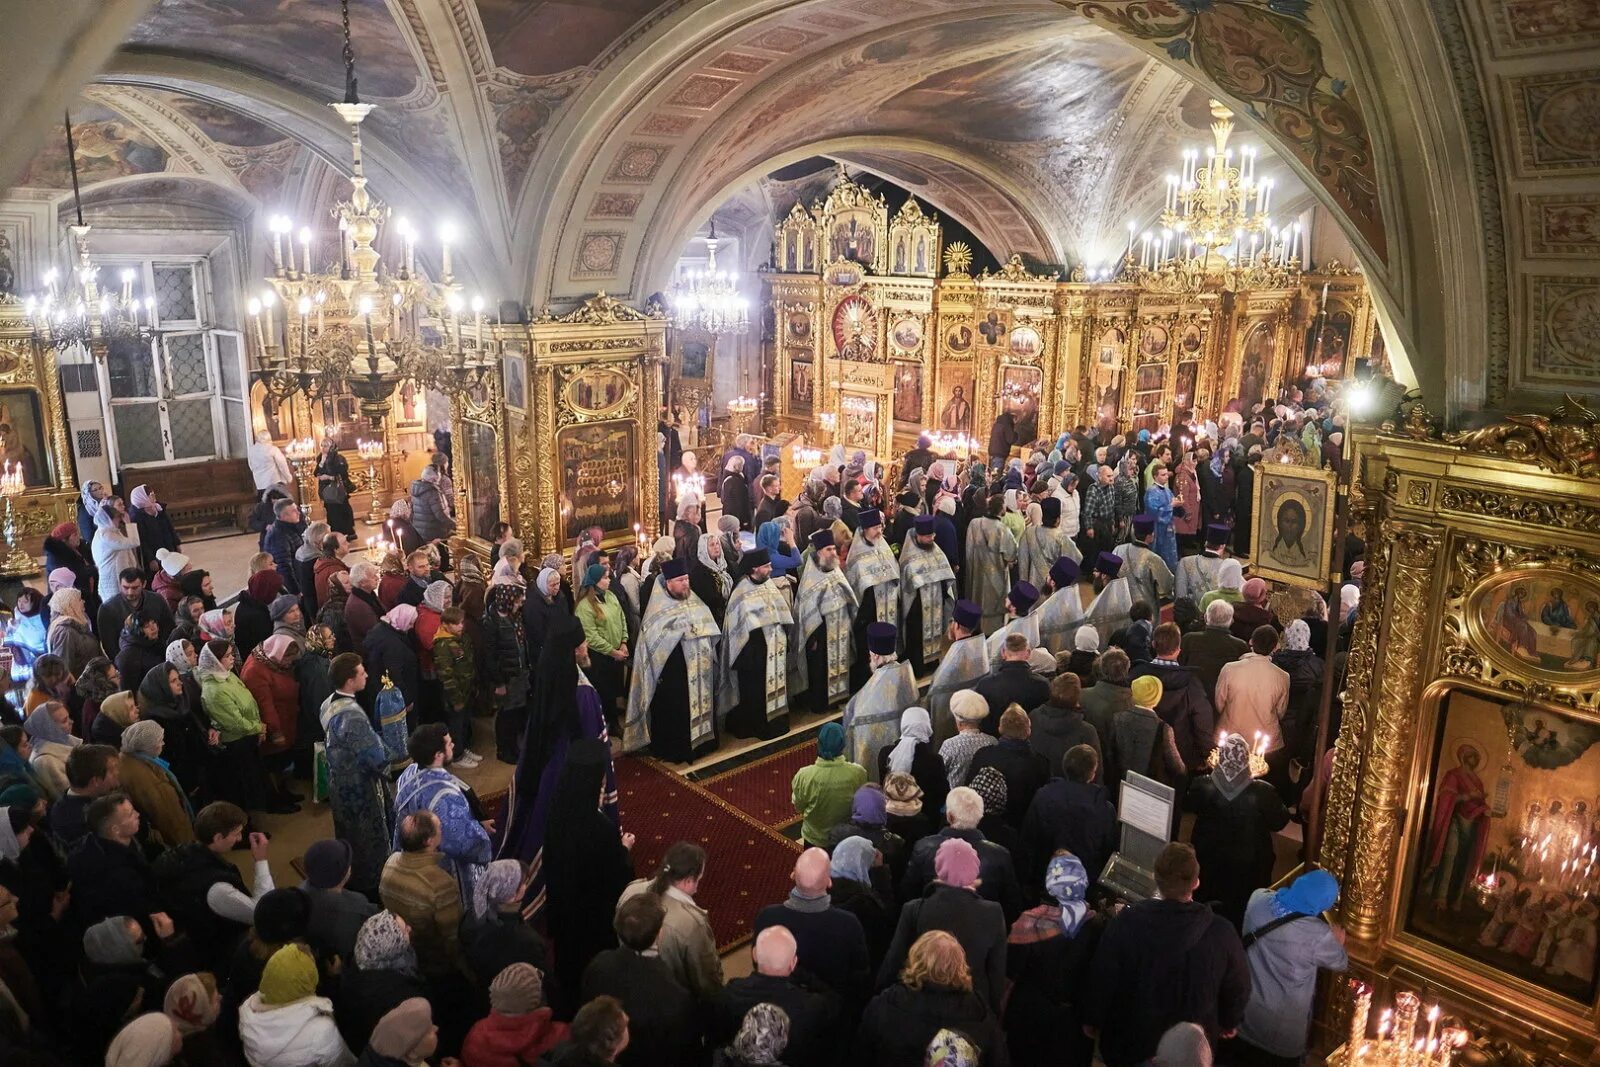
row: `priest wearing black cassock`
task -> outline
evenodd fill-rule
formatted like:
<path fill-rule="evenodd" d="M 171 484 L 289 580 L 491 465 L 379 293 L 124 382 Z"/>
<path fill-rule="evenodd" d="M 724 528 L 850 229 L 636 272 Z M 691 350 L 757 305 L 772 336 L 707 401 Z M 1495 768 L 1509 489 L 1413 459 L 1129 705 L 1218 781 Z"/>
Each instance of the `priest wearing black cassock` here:
<path fill-rule="evenodd" d="M 879 509 L 871 508 L 860 512 L 859 524 L 846 558 L 845 574 L 858 602 L 854 624 L 854 646 L 858 651 L 857 658 L 851 669 L 850 686 L 852 693 L 864 685 L 870 672 L 867 657 L 859 654 L 860 649 L 866 648 L 866 629 L 873 621 L 896 625 L 899 621 L 899 594 L 900 574 L 899 563 L 884 535 L 885 527 Z"/>
<path fill-rule="evenodd" d="M 672 559 L 662 565 L 662 587 L 650 599 L 635 652 L 634 673 L 624 731 L 624 750 L 631 753 L 649 747 L 658 759 L 684 764 L 716 748 L 716 664 L 721 631 L 708 608 L 689 588 L 688 567 L 682 560 Z"/>
<path fill-rule="evenodd" d="M 794 679 L 790 687 L 790 696 L 796 698 L 804 694 L 804 709 L 819 714 L 848 696 L 852 648 L 852 623 L 858 603 L 841 567 L 831 529 L 815 530 L 810 541 L 810 553 L 802 571 L 795 601 L 795 630 L 792 639 Z"/>
<path fill-rule="evenodd" d="M 724 650 L 719 699 L 727 710 L 726 728 L 735 737 L 767 740 L 784 735 L 788 728 L 788 635 L 795 619 L 781 582 L 771 582 L 772 567 L 767 550 L 757 548 L 745 554 L 748 569 L 729 597 L 724 626 Z"/>

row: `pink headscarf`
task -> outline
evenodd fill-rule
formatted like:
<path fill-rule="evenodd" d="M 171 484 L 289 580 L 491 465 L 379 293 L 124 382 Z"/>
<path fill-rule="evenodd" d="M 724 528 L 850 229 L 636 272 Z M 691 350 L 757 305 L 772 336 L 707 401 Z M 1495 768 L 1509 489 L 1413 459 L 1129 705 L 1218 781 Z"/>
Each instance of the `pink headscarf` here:
<path fill-rule="evenodd" d="M 61 567 L 49 572 L 47 579 L 48 591 L 52 594 L 58 590 L 66 588 L 74 588 L 76 576 L 69 568 Z"/>
<path fill-rule="evenodd" d="M 950 838 L 941 843 L 935 855 L 935 870 L 936 878 L 947 885 L 966 888 L 973 887 L 978 880 L 980 868 L 979 856 L 971 844 L 958 838 Z"/>
<path fill-rule="evenodd" d="M 1267 583 L 1263 578 L 1253 577 L 1245 582 L 1242 589 L 1243 599 L 1247 602 L 1258 605 L 1266 605 L 1269 593 L 1269 588 Z"/>
<path fill-rule="evenodd" d="M 402 632 L 408 632 L 414 627 L 417 617 L 417 610 L 414 606 L 407 604 L 398 604 L 383 616 L 383 620 L 396 630 Z"/>
<path fill-rule="evenodd" d="M 266 639 L 261 646 L 264 655 L 276 663 L 282 665 L 286 654 L 296 643 L 291 637 L 285 634 L 274 634 Z"/>
<path fill-rule="evenodd" d="M 161 511 L 161 505 L 152 498 L 146 485 L 141 484 L 133 489 L 129 496 L 129 502 L 133 507 L 145 510 L 148 514 L 155 515 Z"/>

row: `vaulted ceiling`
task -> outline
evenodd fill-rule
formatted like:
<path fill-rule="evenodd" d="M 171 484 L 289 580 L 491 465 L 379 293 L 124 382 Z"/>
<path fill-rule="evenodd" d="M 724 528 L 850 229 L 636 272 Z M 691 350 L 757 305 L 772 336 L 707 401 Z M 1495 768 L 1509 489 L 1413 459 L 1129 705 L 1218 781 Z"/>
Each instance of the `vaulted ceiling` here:
<path fill-rule="evenodd" d="M 1279 205 L 1315 200 L 1337 215 L 1361 256 L 1400 344 L 1412 352 L 1425 386 L 1456 408 L 1600 381 L 1600 196 L 1594 195 L 1600 77 L 1591 53 L 1600 36 L 1594 5 L 1539 0 L 1062 0 L 350 0 L 361 97 L 379 106 L 364 128 L 372 187 L 399 211 L 423 218 L 454 217 L 468 232 L 467 265 L 481 285 L 540 306 L 603 288 L 636 299 L 660 287 L 687 238 L 719 207 L 785 164 L 822 153 L 888 177 L 963 224 L 998 255 L 1017 250 L 1042 263 L 1074 263 L 1112 253 L 1129 213 L 1150 220 L 1178 148 L 1204 142 L 1211 94 L 1239 109 L 1243 135 L 1269 149 L 1261 169 L 1280 179 Z M 156 0 L 73 108 L 85 178 L 98 197 L 135 196 L 144 181 L 214 184 L 260 219 L 277 210 L 323 218 L 348 164 L 346 133 L 325 104 L 344 94 L 338 5 L 331 0 Z M 57 137 L 19 171 L 21 197 L 60 201 L 65 158 Z"/>

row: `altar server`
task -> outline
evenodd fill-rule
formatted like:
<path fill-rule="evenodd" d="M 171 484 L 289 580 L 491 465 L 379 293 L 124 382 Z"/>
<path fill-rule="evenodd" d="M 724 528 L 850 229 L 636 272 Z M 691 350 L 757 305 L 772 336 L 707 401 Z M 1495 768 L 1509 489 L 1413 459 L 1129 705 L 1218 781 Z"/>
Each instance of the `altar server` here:
<path fill-rule="evenodd" d="M 1062 524 L 1062 502 L 1056 496 L 1045 497 L 1041 504 L 1042 519 L 1039 525 L 1028 527 L 1024 532 L 1020 542 L 1018 562 L 1018 578 L 1040 589 L 1045 586 L 1050 569 L 1056 560 L 1064 556 L 1076 561 L 1081 560 L 1081 552 Z"/>
<path fill-rule="evenodd" d="M 670 762 L 685 763 L 716 748 L 715 704 L 717 652 L 722 634 L 707 606 L 690 589 L 687 562 L 674 558 L 662 565 L 662 587 L 651 600 L 640 634 L 633 665 L 634 670 L 624 734 L 624 749 L 630 753 L 649 747 L 657 758 Z"/>

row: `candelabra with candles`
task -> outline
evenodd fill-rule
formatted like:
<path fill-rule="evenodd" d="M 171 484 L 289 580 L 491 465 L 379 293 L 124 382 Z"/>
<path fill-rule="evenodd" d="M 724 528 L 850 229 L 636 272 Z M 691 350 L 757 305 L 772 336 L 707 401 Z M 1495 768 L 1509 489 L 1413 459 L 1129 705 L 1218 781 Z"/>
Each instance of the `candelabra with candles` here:
<path fill-rule="evenodd" d="M 357 444 L 358 455 L 366 467 L 368 487 L 371 499 L 367 519 L 368 525 L 377 525 L 383 521 L 384 513 L 380 499 L 377 466 L 385 457 L 385 447 L 381 440 L 358 439 Z"/>
<path fill-rule="evenodd" d="M 301 505 L 303 512 L 311 495 L 310 486 L 311 470 L 318 451 L 315 441 L 309 437 L 290 441 L 282 450 L 291 466 L 300 495 Z"/>
<path fill-rule="evenodd" d="M 822 432 L 828 435 L 828 444 L 837 443 L 837 415 L 833 412 L 821 412 L 816 416 L 818 425 Z"/>
<path fill-rule="evenodd" d="M 713 220 L 709 237 L 706 241 L 707 263 L 705 270 L 690 270 L 682 272 L 673 280 L 668 295 L 668 302 L 674 326 L 679 329 L 698 331 L 715 335 L 737 335 L 745 333 L 749 326 L 749 301 L 740 293 L 738 272 L 721 270 L 717 267 L 716 255 L 719 244 Z"/>
<path fill-rule="evenodd" d="M 727 407 L 733 428 L 736 433 L 749 433 L 755 416 L 759 409 L 760 403 L 757 398 L 742 395 L 728 401 Z"/>
<path fill-rule="evenodd" d="M 346 99 L 331 106 L 349 127 L 352 155 L 349 197 L 332 210 L 336 227 L 337 265 L 319 271 L 316 255 L 319 233 L 280 215 L 270 221 L 273 262 L 268 291 L 248 304 L 262 378 L 269 393 L 281 401 L 298 392 L 313 400 L 342 384 L 359 399 L 361 414 L 378 427 L 398 386 L 406 380 L 459 397 L 480 388 L 495 366 L 485 344 L 483 299 L 466 300 L 452 270 L 452 250 L 459 237 L 449 222 L 439 226 L 440 276 L 436 282 L 423 276 L 416 264 L 416 230 L 403 218 L 395 224 L 402 250 L 392 268 L 382 271 L 375 244 L 390 210 L 368 191 L 362 157 L 361 124 L 373 107 L 357 100 L 353 53 L 346 20 L 345 43 Z"/>
<path fill-rule="evenodd" d="M 0 567 L 0 572 L 9 575 L 23 575 L 35 572 L 38 568 L 35 562 L 22 548 L 18 539 L 13 498 L 23 493 L 26 487 L 22 464 L 6 461 L 0 473 L 0 495 L 4 495 L 5 503 L 4 535 L 7 547 L 7 555 Z"/>
<path fill-rule="evenodd" d="M 977 455 L 982 445 L 976 438 L 956 432 L 924 430 L 924 434 L 929 440 L 929 450 L 943 458 L 970 460 Z"/>
<path fill-rule="evenodd" d="M 1426 1013 L 1426 1035 L 1418 1037 L 1418 1026 L 1422 1019 L 1420 998 L 1411 991 L 1396 993 L 1393 1007 L 1381 1011 L 1375 1037 L 1367 1037 L 1373 994 L 1371 986 L 1358 980 L 1350 980 L 1352 1007 L 1347 1042 L 1328 1056 L 1327 1063 L 1347 1067 L 1449 1067 L 1455 1054 L 1472 1040 L 1470 1032 L 1461 1027 L 1440 1027 L 1441 1012 L 1438 1005 L 1431 1006 Z"/>
<path fill-rule="evenodd" d="M 1254 778 L 1265 777 L 1269 770 L 1265 755 L 1268 738 L 1257 730 L 1250 750 L 1249 761 L 1250 774 Z M 1214 770 L 1220 762 L 1221 749 L 1230 735 L 1225 731 L 1219 732 L 1217 746 L 1210 752 L 1206 765 Z"/>
<path fill-rule="evenodd" d="M 798 447 L 793 452 L 793 456 L 796 467 L 803 473 L 808 473 L 822 464 L 825 454 L 823 450 L 818 448 Z"/>
<path fill-rule="evenodd" d="M 378 567 L 389 553 L 397 550 L 397 543 L 389 539 L 381 533 L 377 535 L 365 538 L 365 551 L 368 561 Z"/>

